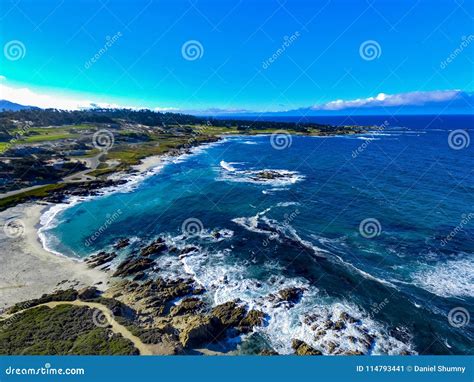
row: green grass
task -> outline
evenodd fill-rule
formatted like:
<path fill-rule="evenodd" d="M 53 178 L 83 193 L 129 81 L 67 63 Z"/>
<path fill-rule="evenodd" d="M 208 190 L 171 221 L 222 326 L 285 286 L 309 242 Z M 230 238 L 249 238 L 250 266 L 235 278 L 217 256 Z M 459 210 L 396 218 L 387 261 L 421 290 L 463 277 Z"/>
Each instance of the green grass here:
<path fill-rule="evenodd" d="M 50 184 L 36 188 L 36 189 L 24 192 L 4 198 L 0 199 L 0 211 L 23 202 L 40 199 L 46 197 L 52 192 L 66 187 L 66 184 L 59 183 L 57 184 Z"/>
<path fill-rule="evenodd" d="M 2 153 L 6 151 L 6 150 L 10 148 L 11 144 L 10 142 L 0 142 L 0 153 Z"/>
<path fill-rule="evenodd" d="M 17 142 L 20 143 L 37 143 L 47 141 L 52 141 L 70 138 L 74 138 L 76 135 L 71 134 L 67 133 L 62 133 L 64 134 L 47 134 L 35 135 L 27 136 Z"/>
<path fill-rule="evenodd" d="M 68 305 L 60 305 L 54 308 L 50 308 L 43 306 L 30 309 L 11 318 L 0 322 L 0 354 L 5 355 L 127 355 L 138 354 L 137 350 L 130 341 L 112 332 L 107 328 L 100 328 L 95 325 L 93 319 L 93 309 Z"/>

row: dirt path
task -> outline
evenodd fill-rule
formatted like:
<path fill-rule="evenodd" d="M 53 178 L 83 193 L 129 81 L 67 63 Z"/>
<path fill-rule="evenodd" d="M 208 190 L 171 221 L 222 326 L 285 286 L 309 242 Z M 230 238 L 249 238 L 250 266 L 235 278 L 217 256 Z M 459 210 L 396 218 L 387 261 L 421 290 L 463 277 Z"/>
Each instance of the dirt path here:
<path fill-rule="evenodd" d="M 143 343 L 141 339 L 134 335 L 124 326 L 116 321 L 111 311 L 105 306 L 99 303 L 80 301 L 79 299 L 74 301 L 58 301 L 41 304 L 17 312 L 11 315 L 6 316 L 6 319 L 16 315 L 26 311 L 26 310 L 34 308 L 41 306 L 46 306 L 50 308 L 54 308 L 60 305 L 64 305 L 85 306 L 90 308 L 99 310 L 103 313 L 111 327 L 111 329 L 114 333 L 122 335 L 125 338 L 131 341 L 135 347 L 140 351 L 140 355 L 148 355 L 157 354 L 152 351 L 152 346 Z"/>

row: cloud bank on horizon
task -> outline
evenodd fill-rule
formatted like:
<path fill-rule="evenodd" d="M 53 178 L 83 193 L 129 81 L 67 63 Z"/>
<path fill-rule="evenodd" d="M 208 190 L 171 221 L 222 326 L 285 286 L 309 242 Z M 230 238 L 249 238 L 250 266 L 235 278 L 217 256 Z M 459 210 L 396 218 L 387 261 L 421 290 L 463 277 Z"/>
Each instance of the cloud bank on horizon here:
<path fill-rule="evenodd" d="M 138 109 L 147 108 L 157 111 L 181 112 L 199 115 L 273 115 L 314 115 L 354 113 L 377 112 L 384 114 L 405 111 L 432 112 L 431 105 L 443 113 L 473 113 L 474 94 L 460 90 L 449 90 L 417 91 L 395 94 L 380 93 L 375 96 L 350 100 L 344 100 L 340 99 L 291 110 L 278 110 L 270 111 L 229 108 L 184 109 L 177 107 L 163 107 L 157 106 L 153 107 L 125 105 L 118 102 L 107 102 L 56 93 L 44 93 L 33 90 L 27 87 L 16 87 L 5 84 L 6 78 L 0 75 L 0 97 L 5 100 L 27 106 L 33 106 L 43 108 L 53 108 L 69 110 L 76 110 L 92 108 L 123 108 Z"/>

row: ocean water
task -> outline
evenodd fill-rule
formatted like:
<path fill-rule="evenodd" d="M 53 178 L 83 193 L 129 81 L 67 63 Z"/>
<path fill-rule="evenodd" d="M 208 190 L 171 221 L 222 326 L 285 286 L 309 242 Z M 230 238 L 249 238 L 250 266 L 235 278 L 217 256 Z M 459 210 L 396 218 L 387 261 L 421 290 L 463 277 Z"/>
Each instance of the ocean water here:
<path fill-rule="evenodd" d="M 132 179 L 128 185 L 94 198 L 87 198 L 53 208 L 42 217 L 41 237 L 48 250 L 80 259 L 101 250 L 109 250 L 119 238 L 132 237 L 132 246 L 119 252 L 121 257 L 160 236 L 179 248 L 192 244 L 200 249 L 183 256 L 161 254 L 151 276 L 174 277 L 192 277 L 208 290 L 203 298 L 213 305 L 238 298 L 250 308 L 260 309 L 267 315 L 265 325 L 249 335 L 229 343 L 241 353 L 252 353 L 267 345 L 282 353 L 291 353 L 291 339 L 302 339 L 326 354 L 332 352 L 361 351 L 370 354 L 472 354 L 474 311 L 474 142 L 462 149 L 453 149 L 452 129 L 463 129 L 474 139 L 473 116 L 437 118 L 405 117 L 405 121 L 372 117 L 365 123 L 383 126 L 375 132 L 363 135 L 328 137 L 282 136 L 284 148 L 275 149 L 270 136 L 229 137 L 168 163 L 145 177 Z M 270 296 L 291 285 L 303 288 L 304 294 L 296 304 L 276 303 Z M 343 311 L 355 318 L 343 328 L 335 329 L 326 321 L 336 321 Z M 282 177 L 264 182 L 256 176 L 260 170 L 278 170 Z"/>

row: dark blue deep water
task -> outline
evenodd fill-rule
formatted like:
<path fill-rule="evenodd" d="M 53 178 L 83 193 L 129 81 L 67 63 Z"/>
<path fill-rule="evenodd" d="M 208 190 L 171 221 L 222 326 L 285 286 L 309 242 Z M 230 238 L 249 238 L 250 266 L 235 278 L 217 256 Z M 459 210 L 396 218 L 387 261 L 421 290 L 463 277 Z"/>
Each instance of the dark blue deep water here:
<path fill-rule="evenodd" d="M 358 351 L 370 354 L 418 353 L 423 354 L 472 354 L 474 310 L 474 143 L 473 116 L 433 117 L 399 117 L 401 118 L 369 117 L 356 123 L 383 126 L 377 132 L 358 136 L 318 137 L 282 136 L 284 149 L 274 149 L 271 136 L 229 137 L 194 154 L 168 164 L 158 172 L 128 188 L 93 199 L 74 203 L 68 208 L 43 217 L 42 239 L 50 249 L 69 256 L 82 257 L 110 247 L 120 238 L 131 237 L 133 245 L 121 252 L 122 256 L 159 236 L 179 247 L 194 244 L 200 249 L 181 258 L 174 254 L 165 254 L 158 258 L 155 273 L 164 277 L 192 277 L 207 289 L 206 300 L 215 304 L 238 298 L 248 306 L 263 310 L 267 315 L 267 324 L 248 337 L 236 339 L 237 352 L 255 352 L 262 346 L 269 346 L 282 353 L 291 353 L 291 339 L 298 338 L 327 353 Z M 293 305 L 275 303 L 269 296 L 291 285 L 304 289 L 302 298 Z M 283 170 L 284 178 L 262 182 L 256 180 L 256 174 L 263 169 Z M 333 326 L 344 311 L 355 319 L 338 328 Z"/>

